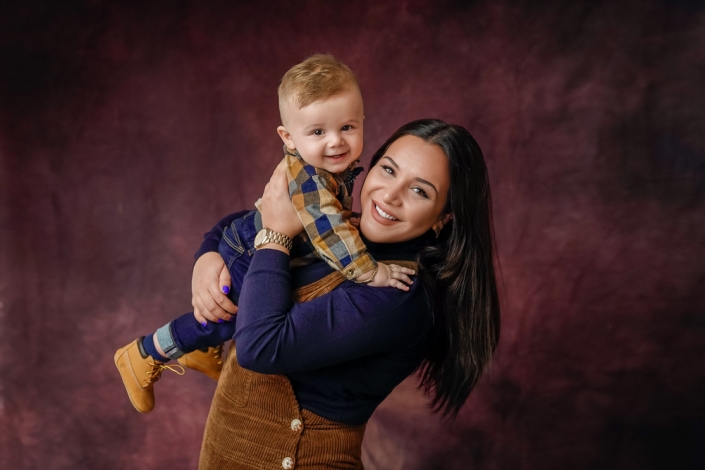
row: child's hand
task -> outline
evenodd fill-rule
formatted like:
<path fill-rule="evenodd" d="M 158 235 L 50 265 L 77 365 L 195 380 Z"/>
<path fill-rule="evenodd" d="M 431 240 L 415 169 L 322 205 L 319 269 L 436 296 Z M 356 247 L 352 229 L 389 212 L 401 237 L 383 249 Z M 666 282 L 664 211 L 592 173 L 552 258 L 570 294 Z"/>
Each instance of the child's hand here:
<path fill-rule="evenodd" d="M 415 274 L 414 270 L 393 264 L 388 265 L 380 262 L 378 262 L 378 269 L 372 281 L 367 285 L 374 287 L 395 287 L 401 290 L 408 291 L 409 289 L 408 285 L 413 283 L 409 276 Z"/>

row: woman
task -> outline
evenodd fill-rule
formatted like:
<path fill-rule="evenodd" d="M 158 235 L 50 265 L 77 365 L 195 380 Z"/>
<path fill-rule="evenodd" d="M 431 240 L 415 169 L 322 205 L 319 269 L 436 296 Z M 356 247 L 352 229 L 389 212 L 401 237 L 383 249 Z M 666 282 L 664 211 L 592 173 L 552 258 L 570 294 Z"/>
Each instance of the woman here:
<path fill-rule="evenodd" d="M 499 339 L 499 306 L 494 273 L 490 191 L 485 163 L 478 145 L 465 129 L 436 120 L 419 120 L 401 127 L 375 154 L 361 192 L 360 233 L 376 260 L 417 260 L 418 282 L 400 275 L 400 281 L 411 285 L 407 293 L 397 289 L 374 289 L 347 281 L 334 288 L 319 280 L 330 272 L 324 263 L 289 274 L 287 248 L 272 242 L 263 246 L 255 254 L 241 293 L 235 342 L 237 361 L 232 353 L 219 381 L 204 436 L 200 468 L 361 468 L 360 449 L 365 424 L 378 404 L 409 374 L 420 368 L 421 384 L 430 397 L 433 410 L 455 416 L 485 369 Z M 228 320 L 236 308 L 219 291 L 227 271 L 216 252 L 201 256 L 194 267 L 194 311 L 212 321 Z M 285 179 L 278 169 L 265 189 L 261 209 L 263 226 L 292 238 L 303 229 L 289 201 Z M 289 293 L 305 284 L 321 287 L 313 300 L 294 304 Z M 214 229 L 215 233 L 228 223 L 227 217 Z M 202 251 L 208 249 L 208 236 Z"/>

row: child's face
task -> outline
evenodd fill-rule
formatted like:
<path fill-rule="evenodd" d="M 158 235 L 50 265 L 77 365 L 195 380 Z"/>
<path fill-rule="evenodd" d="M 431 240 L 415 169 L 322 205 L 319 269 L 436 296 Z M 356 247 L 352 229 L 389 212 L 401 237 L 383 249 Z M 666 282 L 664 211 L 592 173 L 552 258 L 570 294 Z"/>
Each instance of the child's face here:
<path fill-rule="evenodd" d="M 357 89 L 350 89 L 324 100 L 315 102 L 299 109 L 293 102 L 286 103 L 282 113 L 285 120 L 284 126 L 278 127 L 278 132 L 287 147 L 298 150 L 304 161 L 310 165 L 334 173 L 340 173 L 361 155 L 363 144 L 363 105 L 361 95 Z"/>

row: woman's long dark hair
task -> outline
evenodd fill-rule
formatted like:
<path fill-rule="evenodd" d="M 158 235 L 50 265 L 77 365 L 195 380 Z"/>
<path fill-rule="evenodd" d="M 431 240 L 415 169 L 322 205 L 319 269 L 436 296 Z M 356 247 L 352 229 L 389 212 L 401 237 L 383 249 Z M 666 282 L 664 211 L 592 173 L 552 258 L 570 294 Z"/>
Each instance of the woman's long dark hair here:
<path fill-rule="evenodd" d="M 371 167 L 375 165 L 393 142 L 405 135 L 416 136 L 428 143 L 438 145 L 447 156 L 450 176 L 450 187 L 445 212 L 453 216 L 440 233 L 437 245 L 425 248 L 419 255 L 419 278 L 422 282 L 433 313 L 432 339 L 421 368 L 421 386 L 431 398 L 432 409 L 455 417 L 488 365 L 499 340 L 500 324 L 500 309 L 495 277 L 494 261 L 495 257 L 489 179 L 482 152 L 475 140 L 465 128 L 433 119 L 425 119 L 408 123 L 395 132 L 372 158 Z"/>

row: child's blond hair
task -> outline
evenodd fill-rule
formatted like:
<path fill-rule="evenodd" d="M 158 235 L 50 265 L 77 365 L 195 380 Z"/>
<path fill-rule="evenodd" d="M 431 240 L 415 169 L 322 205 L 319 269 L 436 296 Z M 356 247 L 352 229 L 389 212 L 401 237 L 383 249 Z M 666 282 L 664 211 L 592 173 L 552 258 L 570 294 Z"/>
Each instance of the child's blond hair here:
<path fill-rule="evenodd" d="M 283 77 L 278 89 L 280 113 L 282 112 L 283 106 L 289 99 L 299 109 L 317 101 L 324 100 L 350 89 L 359 89 L 358 81 L 350 68 L 329 54 L 317 54 L 309 57 L 302 62 L 289 69 Z"/>

